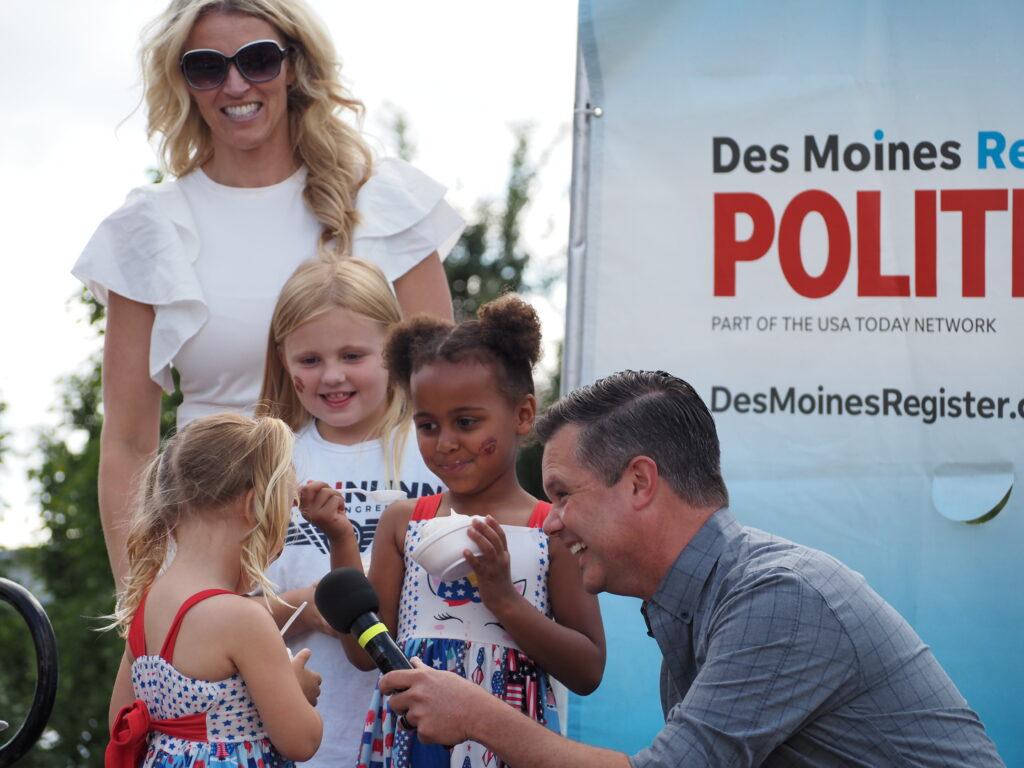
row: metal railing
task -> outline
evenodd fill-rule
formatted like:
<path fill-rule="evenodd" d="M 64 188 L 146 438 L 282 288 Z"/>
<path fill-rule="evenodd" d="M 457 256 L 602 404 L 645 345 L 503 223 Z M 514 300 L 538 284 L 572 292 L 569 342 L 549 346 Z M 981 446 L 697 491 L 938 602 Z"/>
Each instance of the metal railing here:
<path fill-rule="evenodd" d="M 36 683 L 32 704 L 24 721 L 10 740 L 0 746 L 0 768 L 7 768 L 29 751 L 42 734 L 52 712 L 56 697 L 58 681 L 58 652 L 56 638 L 51 624 L 43 608 L 31 593 L 23 587 L 7 579 L 0 578 L 0 599 L 12 605 L 25 621 L 31 635 L 35 651 L 37 672 Z M 8 724 L 0 719 L 0 734 L 7 730 Z"/>

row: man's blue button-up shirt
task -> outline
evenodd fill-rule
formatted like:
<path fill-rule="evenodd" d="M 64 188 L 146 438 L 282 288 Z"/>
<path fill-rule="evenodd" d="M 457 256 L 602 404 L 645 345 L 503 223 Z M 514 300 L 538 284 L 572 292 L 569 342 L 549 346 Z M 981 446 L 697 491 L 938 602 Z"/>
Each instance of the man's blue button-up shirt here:
<path fill-rule="evenodd" d="M 714 514 L 683 550 L 652 599 L 644 604 L 644 615 L 664 657 L 662 687 L 667 723 L 652 745 L 631 758 L 634 768 L 701 766 L 919 766 L 978 768 L 1004 765 L 979 720 L 930 651 L 904 619 L 867 585 L 863 577 L 824 553 L 740 525 L 725 508 Z"/>

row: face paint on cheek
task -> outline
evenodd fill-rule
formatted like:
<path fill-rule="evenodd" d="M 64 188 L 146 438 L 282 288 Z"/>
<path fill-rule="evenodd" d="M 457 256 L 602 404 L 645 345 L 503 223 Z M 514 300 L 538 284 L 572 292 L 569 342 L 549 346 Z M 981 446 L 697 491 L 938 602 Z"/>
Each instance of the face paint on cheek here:
<path fill-rule="evenodd" d="M 488 438 L 483 444 L 481 448 L 481 453 L 484 455 L 491 455 L 495 453 L 497 449 L 497 442 L 496 438 Z"/>
<path fill-rule="evenodd" d="M 304 383 L 300 377 L 296 376 L 293 379 L 293 385 L 297 393 L 301 394 L 305 391 L 305 387 Z"/>

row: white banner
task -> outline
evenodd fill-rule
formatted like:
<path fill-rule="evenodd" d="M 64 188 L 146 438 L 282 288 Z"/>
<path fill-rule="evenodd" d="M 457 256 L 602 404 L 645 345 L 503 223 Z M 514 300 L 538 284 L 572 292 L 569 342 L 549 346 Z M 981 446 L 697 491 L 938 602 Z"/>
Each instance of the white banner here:
<path fill-rule="evenodd" d="M 697 2 L 582 0 L 579 44 L 591 101 L 604 115 L 591 119 L 586 245 L 577 295 L 583 309 L 579 356 L 582 383 L 624 368 L 665 369 L 690 381 L 713 409 L 723 447 L 723 469 L 738 519 L 826 551 L 855 568 L 915 626 L 980 715 L 1008 764 L 1024 764 L 1024 740 L 1020 735 L 1024 668 L 1017 649 L 1024 629 L 1024 604 L 1015 594 L 1024 574 L 1019 548 L 1024 530 L 1021 495 L 1011 491 L 1024 451 L 1024 106 L 1017 94 L 1024 75 L 1019 36 L 1024 6 L 1010 0 L 979 5 L 949 2 Z M 573 734 L 626 749 L 642 747 L 661 723 L 656 696 L 657 648 L 646 641 L 633 602 L 606 602 L 612 641 L 607 679 L 596 699 L 577 702 Z M 639 716 L 623 719 L 624 697 Z"/>

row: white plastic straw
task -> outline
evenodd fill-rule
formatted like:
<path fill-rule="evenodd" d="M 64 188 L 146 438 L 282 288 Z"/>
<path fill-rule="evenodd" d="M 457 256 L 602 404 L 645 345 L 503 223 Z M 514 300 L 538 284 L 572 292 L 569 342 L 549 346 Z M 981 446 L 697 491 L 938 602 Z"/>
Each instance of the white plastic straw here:
<path fill-rule="evenodd" d="M 287 621 L 282 627 L 280 631 L 281 636 L 284 636 L 286 632 L 298 617 L 307 605 L 308 601 L 303 601 L 298 607 Z"/>

